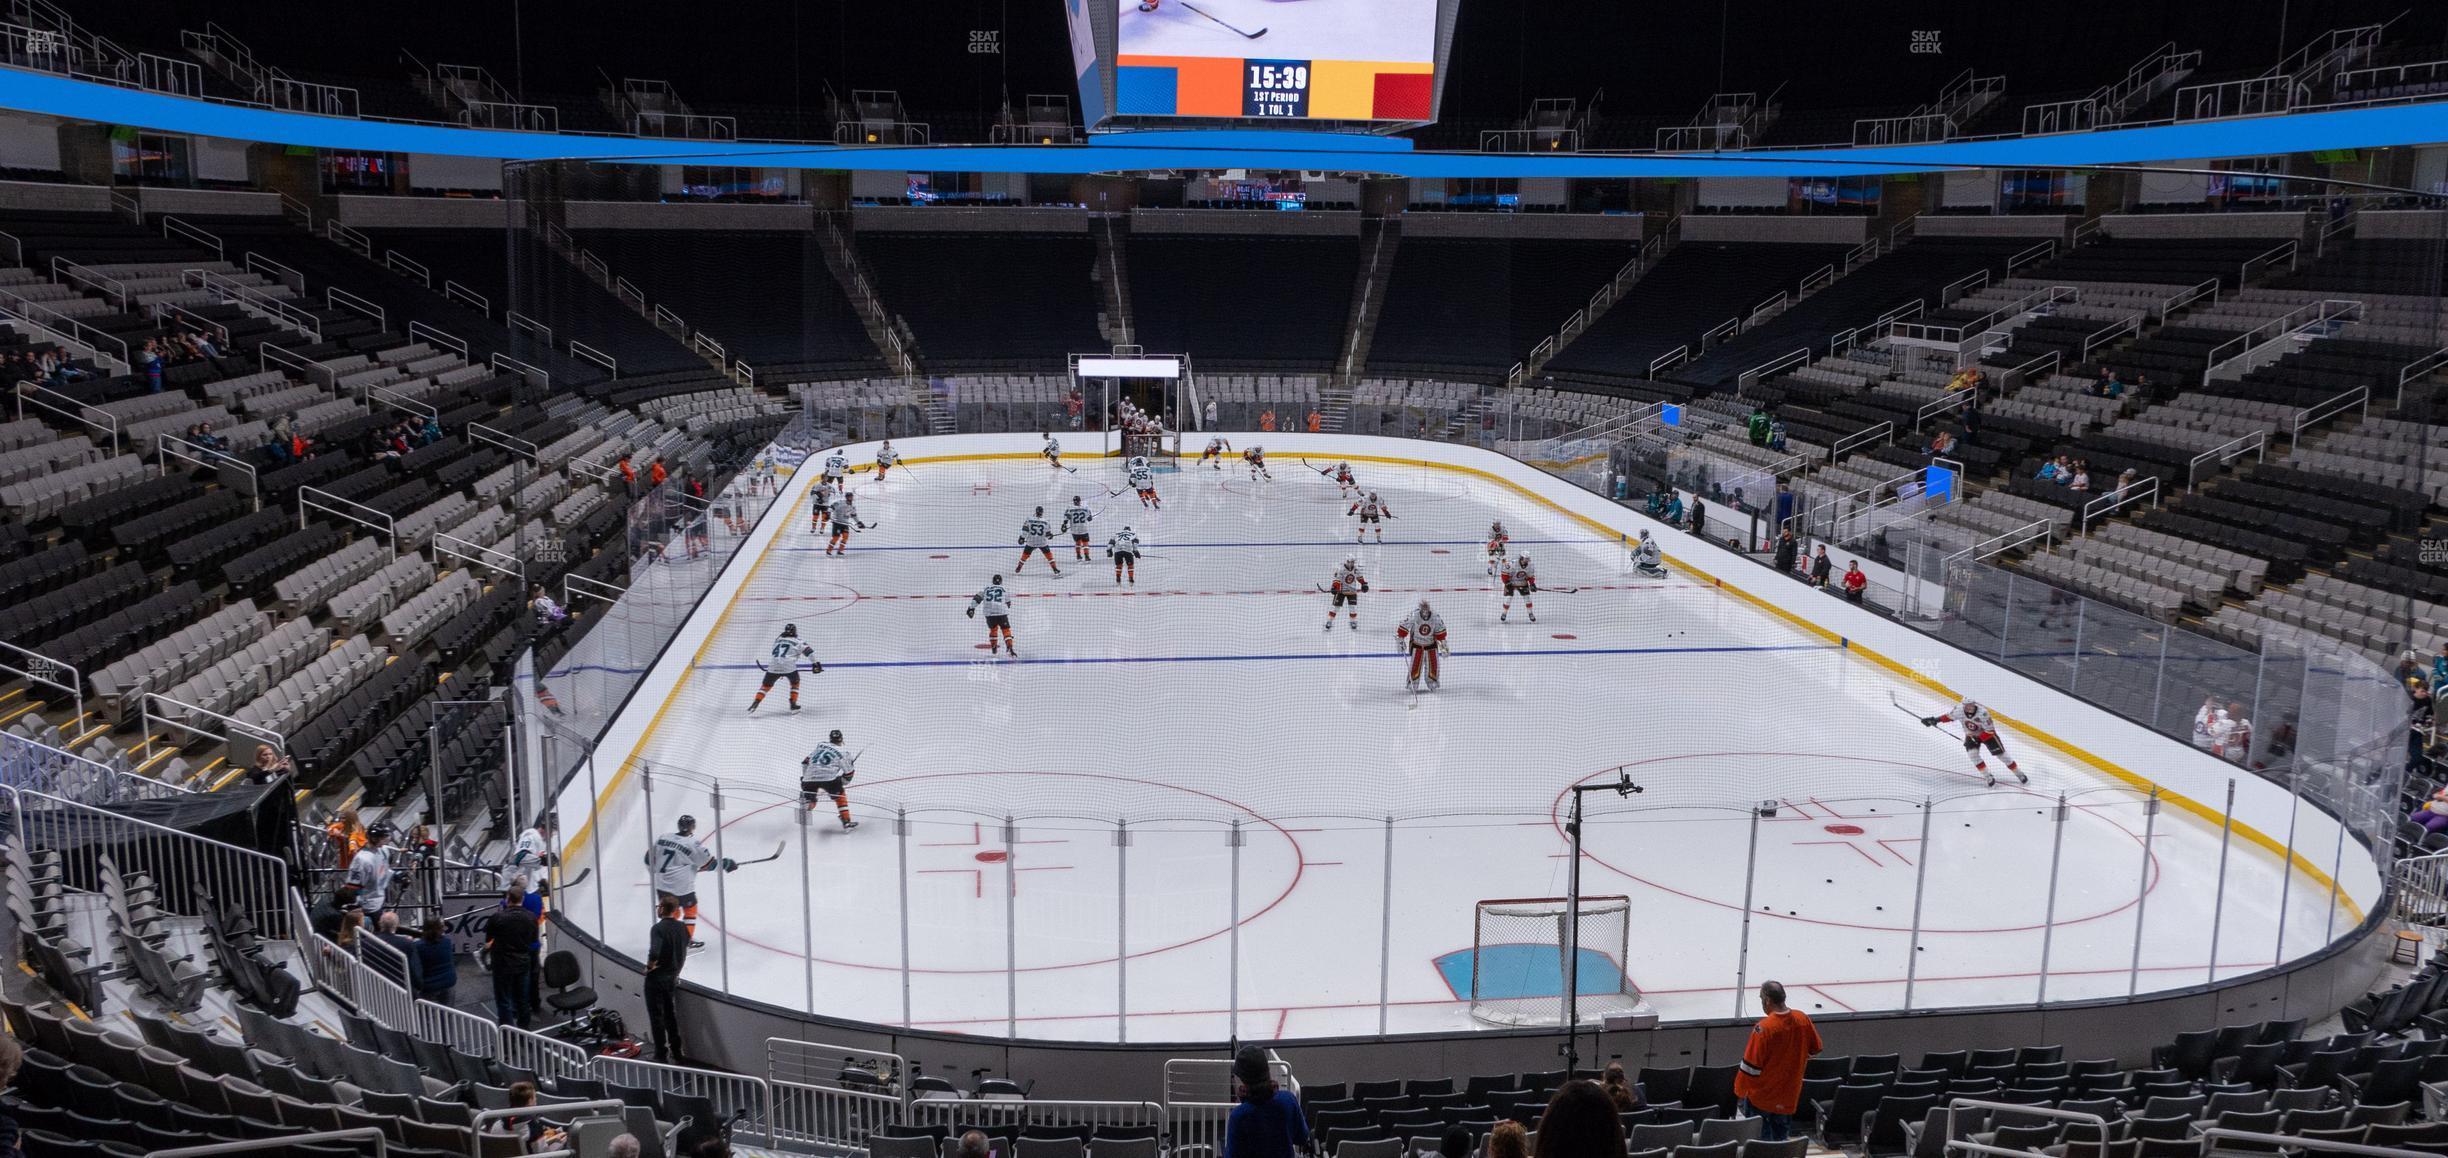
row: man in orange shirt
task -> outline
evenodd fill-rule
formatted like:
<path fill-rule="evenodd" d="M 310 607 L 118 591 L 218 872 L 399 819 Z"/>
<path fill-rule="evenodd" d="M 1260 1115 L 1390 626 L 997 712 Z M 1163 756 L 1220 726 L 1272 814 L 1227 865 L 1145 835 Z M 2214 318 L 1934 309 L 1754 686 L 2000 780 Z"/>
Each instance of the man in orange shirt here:
<path fill-rule="evenodd" d="M 1782 983 L 1773 980 L 1762 983 L 1758 994 L 1765 1014 L 1755 1025 L 1734 1078 L 1734 1093 L 1762 1120 L 1761 1141 L 1781 1141 L 1790 1137 L 1792 1116 L 1796 1111 L 1807 1061 L 1823 1049 L 1822 1041 L 1808 1015 L 1788 1008 Z"/>

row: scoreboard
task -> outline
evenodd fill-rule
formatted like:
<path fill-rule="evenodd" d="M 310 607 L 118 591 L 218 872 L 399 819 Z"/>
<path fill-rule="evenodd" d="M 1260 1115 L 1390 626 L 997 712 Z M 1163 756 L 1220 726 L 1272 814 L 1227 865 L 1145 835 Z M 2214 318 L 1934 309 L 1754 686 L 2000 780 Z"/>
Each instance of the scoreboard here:
<path fill-rule="evenodd" d="M 1341 122 L 1393 127 L 1433 121 L 1458 0 L 1066 0 L 1075 67 L 1090 128 L 1153 127 L 1193 120 L 1212 122 Z"/>

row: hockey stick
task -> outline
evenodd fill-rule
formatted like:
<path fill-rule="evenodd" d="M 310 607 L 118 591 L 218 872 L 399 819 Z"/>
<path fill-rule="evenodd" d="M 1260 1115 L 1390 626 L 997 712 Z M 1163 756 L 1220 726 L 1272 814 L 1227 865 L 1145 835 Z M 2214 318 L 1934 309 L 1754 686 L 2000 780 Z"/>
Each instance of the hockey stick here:
<path fill-rule="evenodd" d="M 553 887 L 558 890 L 564 890 L 578 886 L 591 877 L 593 867 L 589 866 L 567 880 L 557 883 Z"/>
<path fill-rule="evenodd" d="M 1319 468 L 1310 463 L 1305 458 L 1301 458 L 1296 460 L 1302 465 L 1323 477 L 1332 478 L 1332 472 L 1327 469 Z"/>
<path fill-rule="evenodd" d="M 1268 29 L 1263 27 L 1255 32 L 1245 31 L 1183 0 L 1181 6 L 1247 39 L 1256 39 L 1265 35 Z"/>
<path fill-rule="evenodd" d="M 1891 703 L 1900 711 L 1910 716 L 1918 723 L 1926 719 L 1903 704 L 1892 690 L 1890 693 Z M 1942 728 L 1936 728 L 1939 733 L 1951 739 L 1961 739 L 1957 735 Z"/>
<path fill-rule="evenodd" d="M 742 861 L 734 861 L 734 867 L 741 867 L 778 860 L 783 854 L 786 847 L 786 842 L 778 842 L 776 850 L 773 854 L 765 857 Z"/>

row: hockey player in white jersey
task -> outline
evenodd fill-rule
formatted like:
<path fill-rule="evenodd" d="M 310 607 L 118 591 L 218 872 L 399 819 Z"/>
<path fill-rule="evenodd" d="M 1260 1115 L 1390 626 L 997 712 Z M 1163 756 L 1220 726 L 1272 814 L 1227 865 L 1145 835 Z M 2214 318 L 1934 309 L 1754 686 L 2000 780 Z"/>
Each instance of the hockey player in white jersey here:
<path fill-rule="evenodd" d="M 1091 561 L 1091 538 L 1088 528 L 1094 517 L 1094 512 L 1085 507 L 1082 496 L 1074 495 L 1071 501 L 1071 506 L 1064 511 L 1061 520 L 1061 529 L 1071 537 L 1075 561 Z"/>
<path fill-rule="evenodd" d="M 1339 610 L 1348 607 L 1349 626 L 1352 630 L 1357 631 L 1357 612 L 1359 596 L 1369 590 L 1368 582 L 1361 572 L 1355 558 L 1347 558 L 1331 577 L 1328 588 L 1331 599 L 1328 617 L 1324 629 L 1330 632 Z"/>
<path fill-rule="evenodd" d="M 1508 621 L 1513 598 L 1518 594 L 1521 598 L 1530 622 L 1537 623 L 1532 596 L 1537 588 L 1535 572 L 1529 556 L 1522 554 L 1502 568 L 1503 607 L 1499 622 Z"/>
<path fill-rule="evenodd" d="M 1354 476 L 1348 462 L 1338 462 L 1331 472 L 1329 476 L 1338 485 L 1340 497 L 1352 497 L 1358 490 Z"/>
<path fill-rule="evenodd" d="M 1409 667 L 1405 688 L 1417 690 L 1424 674 L 1428 691 L 1439 689 L 1441 676 L 1440 657 L 1449 650 L 1446 624 L 1434 610 L 1424 598 L 1415 610 L 1397 626 L 1397 640 L 1408 649 Z"/>
<path fill-rule="evenodd" d="M 1059 441 L 1049 433 L 1040 433 L 1045 442 L 1040 452 L 1053 469 L 1064 469 L 1061 460 L 1061 447 Z"/>
<path fill-rule="evenodd" d="M 812 672 L 822 672 L 822 665 L 813 659 L 813 649 L 799 637 L 795 624 L 785 624 L 780 634 L 770 646 L 768 657 L 763 661 L 764 673 L 759 687 L 747 710 L 754 713 L 777 681 L 788 680 L 790 711 L 801 711 L 800 696 L 801 670 L 803 662 Z"/>
<path fill-rule="evenodd" d="M 1200 464 L 1209 466 L 1216 471 L 1222 472 L 1223 455 L 1231 453 L 1231 447 L 1228 440 L 1220 436 L 1211 436 L 1200 459 Z"/>
<path fill-rule="evenodd" d="M 694 938 L 699 906 L 696 878 L 700 872 L 719 868 L 726 872 L 738 867 L 735 861 L 717 859 L 693 834 L 696 822 L 694 816 L 682 815 L 676 820 L 674 833 L 655 838 L 645 855 L 653 890 L 658 895 L 670 895 L 679 902 L 692 949 L 703 948 L 703 942 Z"/>
<path fill-rule="evenodd" d="M 900 463 L 901 458 L 888 439 L 882 442 L 875 455 L 875 481 L 880 483 L 884 481 L 890 469 Z"/>
<path fill-rule="evenodd" d="M 1126 477 L 1130 488 L 1135 491 L 1144 508 L 1161 509 L 1161 504 L 1154 487 L 1153 468 L 1145 456 L 1133 456 L 1126 465 Z"/>
<path fill-rule="evenodd" d="M 756 458 L 750 480 L 749 491 L 751 495 L 774 493 L 778 488 L 778 467 L 773 450 L 769 447 Z"/>
<path fill-rule="evenodd" d="M 810 493 L 811 511 L 811 532 L 821 536 L 827 532 L 832 506 L 840 494 L 840 489 L 830 482 L 820 480 Z"/>
<path fill-rule="evenodd" d="M 2028 776 L 2020 771 L 2017 763 L 2005 750 L 1994 720 L 1982 705 L 1967 699 L 1947 713 L 1920 719 L 1924 726 L 1934 727 L 1943 723 L 1958 722 L 1962 725 L 1964 750 L 1974 761 L 1976 770 L 1984 776 L 1987 785 L 1994 787 L 1998 780 L 1988 767 L 1980 749 L 1986 747 L 1988 754 L 1998 756 L 2021 783 L 2029 784 Z"/>
<path fill-rule="evenodd" d="M 855 506 L 855 497 L 844 488 L 835 500 L 829 513 L 831 530 L 826 549 L 825 555 L 846 555 L 849 536 L 854 525 L 864 528 Z"/>
<path fill-rule="evenodd" d="M 1127 572 L 1129 583 L 1135 586 L 1135 565 L 1141 553 L 1141 543 L 1139 538 L 1128 525 L 1110 539 L 1105 549 L 1115 564 L 1115 579 L 1117 586 L 1123 583 Z"/>
<path fill-rule="evenodd" d="M 1262 476 L 1270 481 L 1272 477 L 1265 464 L 1265 452 L 1263 446 L 1254 445 L 1244 451 L 1242 456 L 1249 468 L 1251 480 L 1256 481 Z"/>
<path fill-rule="evenodd" d="M 1638 573 L 1647 577 L 1662 578 L 1669 573 L 1663 564 L 1661 552 L 1650 531 L 1644 528 L 1640 533 L 1635 553 L 1635 566 Z"/>
<path fill-rule="evenodd" d="M 1025 570 L 1025 565 L 1033 554 L 1042 552 L 1050 569 L 1057 575 L 1061 574 L 1059 567 L 1055 562 L 1049 543 L 1054 532 L 1045 519 L 1044 507 L 1040 506 L 1035 508 L 1033 516 L 1023 522 L 1017 541 L 1023 550 L 1014 574 Z"/>
<path fill-rule="evenodd" d="M 841 825 L 845 831 L 857 828 L 859 823 L 852 818 L 846 794 L 847 785 L 855 778 L 855 756 L 842 750 L 843 733 L 837 729 L 831 731 L 827 742 L 820 744 L 802 760 L 800 775 L 800 790 L 803 804 L 811 812 L 828 796 L 836 807 Z"/>
<path fill-rule="evenodd" d="M 1486 543 L 1487 573 L 1491 578 L 1497 578 L 1505 563 L 1507 550 L 1509 543 L 1509 535 L 1501 521 L 1492 522 Z"/>
<path fill-rule="evenodd" d="M 837 489 L 842 485 L 849 468 L 849 460 L 841 450 L 836 449 L 824 459 L 820 476 L 822 480 L 834 484 Z"/>
<path fill-rule="evenodd" d="M 520 833 L 505 863 L 505 867 L 522 871 L 551 867 L 558 860 L 553 851 L 554 818 L 549 813 Z"/>
<path fill-rule="evenodd" d="M 1376 542 L 1382 543 L 1382 518 L 1393 517 L 1389 504 L 1385 503 L 1374 491 L 1356 500 L 1347 511 L 1347 516 L 1356 516 L 1359 522 L 1354 543 L 1365 542 L 1366 536 L 1374 527 L 1377 537 Z"/>
<path fill-rule="evenodd" d="M 1010 596 L 1004 585 L 1004 576 L 997 574 L 990 583 L 974 595 L 966 613 L 971 618 L 976 618 L 982 609 L 985 615 L 990 655 L 997 651 L 999 633 L 1000 641 L 999 646 L 1016 659 L 1017 653 L 1010 625 Z"/>

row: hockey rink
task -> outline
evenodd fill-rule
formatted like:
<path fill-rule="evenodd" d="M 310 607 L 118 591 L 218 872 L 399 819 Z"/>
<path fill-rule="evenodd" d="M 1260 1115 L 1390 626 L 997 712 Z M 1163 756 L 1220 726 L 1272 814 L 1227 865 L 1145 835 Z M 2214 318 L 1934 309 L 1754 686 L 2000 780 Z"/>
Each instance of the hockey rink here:
<path fill-rule="evenodd" d="M 1272 457 L 1272 481 L 1195 465 L 1201 436 L 1185 436 L 1182 470 L 1156 476 L 1163 510 L 1142 510 L 1112 461 L 940 461 L 853 482 L 867 529 L 829 558 L 800 498 L 710 639 L 681 641 L 697 658 L 590 819 L 594 878 L 560 905 L 590 925 L 600 904 L 613 947 L 642 956 L 651 914 L 644 848 L 685 812 L 717 855 L 754 863 L 700 878 L 701 939 L 688 980 L 790 1009 L 950 1032 L 1101 1041 L 1270 1039 L 1474 1028 L 1468 1004 L 1475 901 L 1564 895 L 1569 786 L 1631 774 L 1638 796 L 1591 795 L 1582 891 L 1631 898 L 1629 947 L 1588 944 L 1583 983 L 1620 968 L 1667 1019 L 1735 1016 L 1739 984 L 1779 978 L 1810 1012 L 1972 1006 L 2119 996 L 2252 972 L 2319 949 L 2362 915 L 2312 872 L 2220 826 L 2072 759 L 2007 727 L 2005 741 L 2032 782 L 1984 788 L 1959 743 L 1913 718 L 1944 710 L 1932 694 L 1693 576 L 1637 577 L 1619 540 L 1486 476 L 1424 465 L 1354 464 L 1360 484 L 1390 504 L 1383 542 L 1358 545 L 1339 488 L 1293 457 Z M 1094 560 L 1014 568 L 1019 524 L 1040 504 L 1055 525 L 1075 494 L 1096 510 Z M 849 799 L 860 828 L 797 806 L 797 761 L 836 727 L 859 760 Z M 1407 693 L 1393 628 L 1425 596 L 1450 628 L 1441 690 Z M 767 646 L 791 623 L 822 662 L 793 714 L 782 685 L 749 714 Z M 1482 545 L 1500 519 L 1547 589 L 1504 621 Z M 1011 592 L 1019 659 L 989 656 L 969 598 L 1000 572 Z M 1370 581 L 1357 629 L 1328 621 L 1323 583 L 1349 557 Z M 1145 543 L 1135 582 L 1118 582 L 1101 544 L 1127 524 Z"/>

